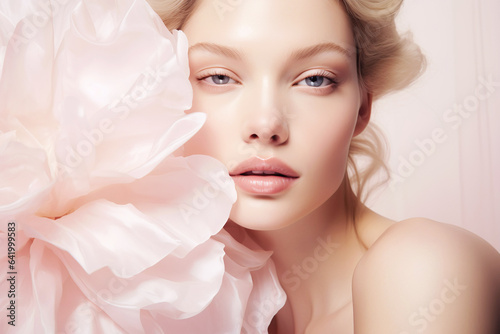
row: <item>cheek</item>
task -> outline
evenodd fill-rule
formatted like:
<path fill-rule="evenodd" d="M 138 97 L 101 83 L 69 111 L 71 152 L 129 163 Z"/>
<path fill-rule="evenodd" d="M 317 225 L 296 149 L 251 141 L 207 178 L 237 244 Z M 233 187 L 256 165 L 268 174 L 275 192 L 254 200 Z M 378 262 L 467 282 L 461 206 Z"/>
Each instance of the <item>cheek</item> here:
<path fill-rule="evenodd" d="M 223 129 L 230 129 L 234 128 L 234 123 L 232 127 L 230 120 L 224 110 L 220 108 L 216 108 L 218 101 L 213 101 L 214 99 L 197 92 L 195 91 L 192 108 L 186 113 L 201 112 L 206 113 L 206 120 L 202 127 L 184 146 L 184 154 L 187 155 L 199 154 L 208 155 L 218 159 L 220 159 L 223 152 L 229 149 L 227 146 L 229 142 L 226 138 L 228 131 L 223 131 Z"/>
<path fill-rule="evenodd" d="M 357 118 L 357 105 L 353 104 L 341 104 L 336 108 L 329 110 L 322 110 L 324 116 L 315 121 L 312 117 L 307 124 L 307 131 L 302 132 L 300 140 L 304 143 L 301 145 L 310 148 L 303 151 L 304 159 L 307 163 L 306 169 L 309 176 L 307 187 L 310 191 L 325 199 L 332 195 L 339 187 L 345 175 L 349 148 Z"/>
<path fill-rule="evenodd" d="M 188 142 L 184 144 L 184 155 L 188 156 L 197 154 L 208 155 L 216 158 L 216 148 L 220 146 L 219 141 L 213 134 L 213 132 L 210 126 L 210 120 L 208 118 L 202 127 Z"/>
<path fill-rule="evenodd" d="M 325 136 L 323 142 L 318 150 L 323 153 L 317 155 L 316 167 L 314 173 L 319 176 L 316 181 L 315 187 L 320 190 L 320 194 L 324 192 L 327 197 L 331 196 L 339 187 L 344 177 L 346 171 L 347 159 L 350 143 L 352 136 L 352 131 L 346 131 L 350 128 L 347 127 L 342 129 L 332 129 L 329 135 Z"/>
<path fill-rule="evenodd" d="M 355 113 L 351 113 L 322 124 L 317 133 L 322 137 L 317 138 L 318 146 L 318 151 L 323 152 L 323 154 L 319 154 L 317 165 L 319 170 L 318 172 L 335 169 L 344 170 L 350 144 L 353 134 L 356 121 Z"/>

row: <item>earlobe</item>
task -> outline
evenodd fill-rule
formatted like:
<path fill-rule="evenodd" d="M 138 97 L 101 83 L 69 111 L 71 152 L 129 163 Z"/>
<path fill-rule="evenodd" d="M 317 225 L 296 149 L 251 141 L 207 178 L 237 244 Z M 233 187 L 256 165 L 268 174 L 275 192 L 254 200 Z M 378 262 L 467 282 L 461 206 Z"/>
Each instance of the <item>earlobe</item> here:
<path fill-rule="evenodd" d="M 370 93 L 364 93 L 363 96 L 363 100 L 358 113 L 358 116 L 354 132 L 354 136 L 356 136 L 363 132 L 363 131 L 369 123 L 371 115 L 372 103 L 372 94 Z"/>

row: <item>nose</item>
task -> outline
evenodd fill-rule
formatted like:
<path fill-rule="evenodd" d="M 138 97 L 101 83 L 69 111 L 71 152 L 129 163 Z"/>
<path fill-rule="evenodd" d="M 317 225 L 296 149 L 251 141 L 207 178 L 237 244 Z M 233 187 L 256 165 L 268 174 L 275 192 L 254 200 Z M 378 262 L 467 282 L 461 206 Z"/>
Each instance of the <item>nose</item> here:
<path fill-rule="evenodd" d="M 243 130 L 243 140 L 247 143 L 256 143 L 270 145 L 281 145 L 287 142 L 289 138 L 289 130 L 288 121 L 284 106 L 278 107 L 279 103 L 277 95 L 269 96 L 272 94 L 268 89 L 267 93 L 263 93 L 260 98 L 253 99 L 253 101 L 261 101 L 260 105 L 253 104 L 245 120 Z"/>
<path fill-rule="evenodd" d="M 288 141 L 289 133 L 288 125 L 285 119 L 284 115 L 280 115 L 277 111 L 272 111 L 267 113 L 256 116 L 246 122 L 244 134 L 243 133 L 244 139 L 247 143 L 257 142 L 261 144 L 267 144 L 280 145 Z"/>

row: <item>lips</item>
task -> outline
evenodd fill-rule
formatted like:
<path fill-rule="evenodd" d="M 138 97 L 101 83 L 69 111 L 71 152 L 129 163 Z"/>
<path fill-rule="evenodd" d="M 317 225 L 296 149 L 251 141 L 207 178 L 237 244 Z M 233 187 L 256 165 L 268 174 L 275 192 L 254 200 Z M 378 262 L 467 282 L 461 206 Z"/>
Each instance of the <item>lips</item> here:
<path fill-rule="evenodd" d="M 299 174 L 287 165 L 280 160 L 276 158 L 262 159 L 255 157 L 249 159 L 244 161 L 238 165 L 232 170 L 230 172 L 230 176 L 244 175 L 242 174 L 249 175 L 255 174 L 258 175 L 278 175 L 285 177 L 295 178 L 299 177 Z"/>
<path fill-rule="evenodd" d="M 299 178 L 299 174 L 290 167 L 277 158 L 262 159 L 254 157 L 244 161 L 231 170 L 230 174 L 238 187 L 244 191 L 252 194 L 269 195 L 281 193 L 293 185 L 295 181 Z"/>

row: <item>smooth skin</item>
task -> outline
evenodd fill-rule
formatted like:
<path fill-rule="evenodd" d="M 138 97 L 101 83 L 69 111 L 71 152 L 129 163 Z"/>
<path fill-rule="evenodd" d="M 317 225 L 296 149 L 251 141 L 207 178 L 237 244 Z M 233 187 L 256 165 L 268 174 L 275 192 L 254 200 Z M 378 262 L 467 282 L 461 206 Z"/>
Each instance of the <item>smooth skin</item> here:
<path fill-rule="evenodd" d="M 396 223 L 365 208 L 361 209 L 356 222 L 358 236 L 346 214 L 344 179 L 350 141 L 367 127 L 371 111 L 371 96 L 360 88 L 356 67 L 356 58 L 351 24 L 342 6 L 334 0 L 267 0 L 235 1 L 233 6 L 218 9 L 211 0 L 200 0 L 194 12 L 182 28 L 190 43 L 190 67 L 194 96 L 192 112 L 199 111 L 207 113 L 207 122 L 198 134 L 186 144 L 185 154 L 207 154 L 223 162 L 229 169 L 251 157 L 277 157 L 301 175 L 290 189 L 278 194 L 263 196 L 248 193 L 237 187 L 238 199 L 231 212 L 229 223 L 244 227 L 263 248 L 272 250 L 279 279 L 287 294 L 287 303 L 272 322 L 268 332 L 283 334 L 321 333 L 392 334 L 422 333 L 435 334 L 495 334 L 494 323 L 499 310 L 500 283 L 500 254 L 483 240 L 459 228 L 419 218 Z"/>

